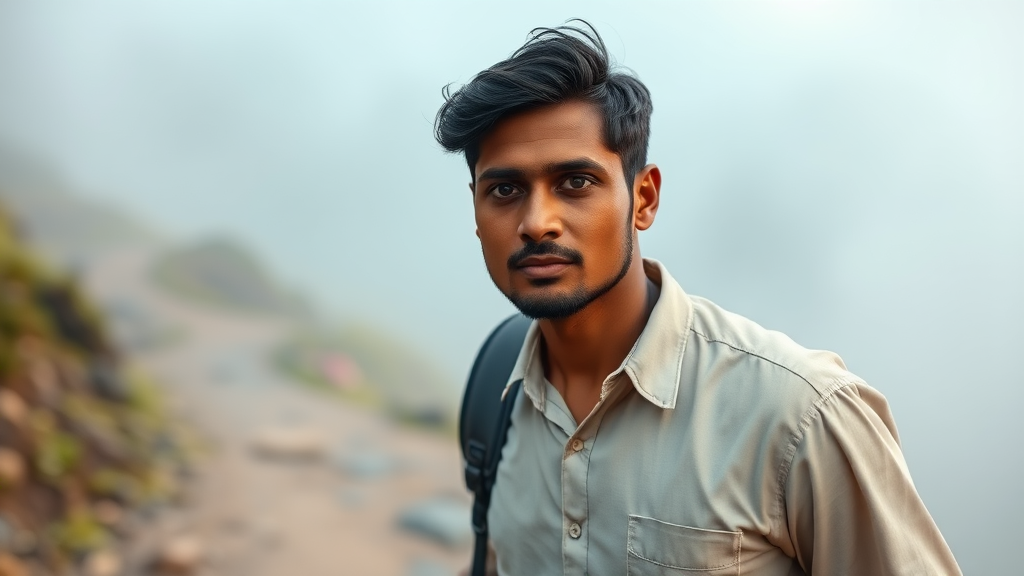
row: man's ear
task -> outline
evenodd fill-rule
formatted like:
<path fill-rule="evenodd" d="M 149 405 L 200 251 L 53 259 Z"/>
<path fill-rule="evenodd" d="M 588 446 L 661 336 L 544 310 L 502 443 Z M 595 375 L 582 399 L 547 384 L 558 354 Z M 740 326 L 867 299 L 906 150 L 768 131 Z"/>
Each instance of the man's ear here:
<path fill-rule="evenodd" d="M 634 182 L 634 201 L 633 212 L 634 226 L 639 230 L 646 230 L 653 224 L 659 206 L 660 196 L 661 176 L 659 168 L 654 164 L 647 164 L 637 175 Z"/>

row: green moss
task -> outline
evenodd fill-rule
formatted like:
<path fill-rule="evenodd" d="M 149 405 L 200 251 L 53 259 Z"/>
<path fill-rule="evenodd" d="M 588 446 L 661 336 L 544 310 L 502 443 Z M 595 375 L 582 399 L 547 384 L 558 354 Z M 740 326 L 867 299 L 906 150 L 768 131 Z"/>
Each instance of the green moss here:
<path fill-rule="evenodd" d="M 45 478 L 52 481 L 63 478 L 74 469 L 79 460 L 82 453 L 81 443 L 73 436 L 59 431 L 43 437 L 40 442 L 35 457 L 35 465 L 40 474 Z"/>
<path fill-rule="evenodd" d="M 61 412 L 75 422 L 84 424 L 108 434 L 117 434 L 118 426 L 115 407 L 109 403 L 83 393 L 66 392 L 61 402 Z"/>
<path fill-rule="evenodd" d="M 80 555 L 101 548 L 109 542 L 110 538 L 108 533 L 92 515 L 84 511 L 78 511 L 71 514 L 62 521 L 54 524 L 50 527 L 50 535 L 53 543 L 64 553 L 74 555 Z"/>
<path fill-rule="evenodd" d="M 88 480 L 88 485 L 90 492 L 97 496 L 106 497 L 129 504 L 136 504 L 144 500 L 144 491 L 139 480 L 124 471 L 112 468 L 101 468 L 93 473 Z"/>

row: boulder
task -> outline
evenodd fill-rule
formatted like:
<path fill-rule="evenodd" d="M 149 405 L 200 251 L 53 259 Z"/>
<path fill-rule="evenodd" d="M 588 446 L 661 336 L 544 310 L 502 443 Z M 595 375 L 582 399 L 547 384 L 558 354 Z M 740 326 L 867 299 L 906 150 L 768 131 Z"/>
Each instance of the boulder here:
<path fill-rule="evenodd" d="M 25 403 L 17 393 L 7 389 L 0 389 L 0 420 L 4 420 L 19 429 L 26 421 L 28 411 Z"/>
<path fill-rule="evenodd" d="M 103 549 L 93 552 L 88 555 L 83 564 L 83 570 L 84 576 L 117 576 L 123 572 L 123 563 L 120 556 L 112 550 Z"/>
<path fill-rule="evenodd" d="M 4 447 L 0 447 L 0 490 L 4 490 L 17 487 L 22 485 L 26 478 L 26 466 L 23 456 L 19 453 L 9 448 Z"/>
<path fill-rule="evenodd" d="M 202 543 L 198 538 L 188 535 L 179 535 L 166 542 L 159 550 L 155 559 L 154 566 L 159 573 L 170 575 L 189 575 L 196 572 L 204 557 L 205 553 Z"/>

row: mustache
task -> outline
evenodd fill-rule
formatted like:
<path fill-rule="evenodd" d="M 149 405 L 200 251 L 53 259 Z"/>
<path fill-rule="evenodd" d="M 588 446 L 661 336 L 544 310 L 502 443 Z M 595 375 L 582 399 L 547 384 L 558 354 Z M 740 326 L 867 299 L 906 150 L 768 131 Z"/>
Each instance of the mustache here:
<path fill-rule="evenodd" d="M 536 243 L 529 243 L 525 245 L 510 256 L 507 261 L 507 265 L 509 269 L 517 268 L 521 266 L 521 262 L 527 258 L 532 256 L 553 255 L 564 259 L 573 264 L 582 264 L 583 260 L 582 254 L 575 250 L 560 245 L 550 241 Z"/>

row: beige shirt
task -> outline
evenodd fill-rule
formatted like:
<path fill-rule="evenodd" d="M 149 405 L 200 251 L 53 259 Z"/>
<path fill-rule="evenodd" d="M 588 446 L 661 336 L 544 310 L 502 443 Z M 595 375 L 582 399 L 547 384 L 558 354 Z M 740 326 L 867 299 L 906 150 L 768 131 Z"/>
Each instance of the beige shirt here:
<path fill-rule="evenodd" d="M 518 394 L 488 517 L 499 574 L 520 576 L 567 575 L 856 575 L 860 576 L 961 574 L 959 568 L 914 487 L 900 449 L 896 428 L 884 397 L 851 373 L 834 353 L 804 349 L 781 333 L 767 330 L 704 299 L 687 296 L 659 262 L 645 260 L 645 272 L 660 288 L 660 295 L 646 327 L 621 366 L 604 380 L 600 402 L 582 423 L 575 422 L 560 395 L 545 378 L 540 357 L 540 332 L 532 325 L 509 382 L 523 379 L 523 393 Z"/>

